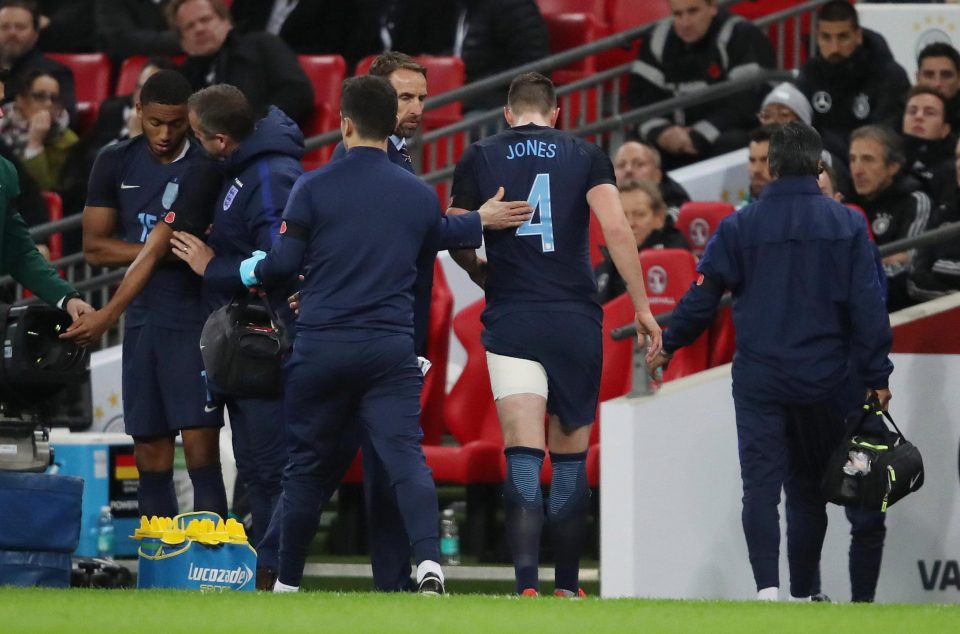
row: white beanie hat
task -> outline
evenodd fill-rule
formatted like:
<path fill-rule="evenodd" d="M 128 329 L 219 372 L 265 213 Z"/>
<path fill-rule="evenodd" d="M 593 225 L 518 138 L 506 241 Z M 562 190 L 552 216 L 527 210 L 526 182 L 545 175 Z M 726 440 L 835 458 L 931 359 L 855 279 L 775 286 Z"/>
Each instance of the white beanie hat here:
<path fill-rule="evenodd" d="M 794 112 L 804 124 L 811 125 L 812 117 L 812 108 L 810 103 L 800 90 L 787 81 L 773 88 L 763 101 L 761 108 L 765 107 L 770 104 L 780 104 L 785 106 Z"/>

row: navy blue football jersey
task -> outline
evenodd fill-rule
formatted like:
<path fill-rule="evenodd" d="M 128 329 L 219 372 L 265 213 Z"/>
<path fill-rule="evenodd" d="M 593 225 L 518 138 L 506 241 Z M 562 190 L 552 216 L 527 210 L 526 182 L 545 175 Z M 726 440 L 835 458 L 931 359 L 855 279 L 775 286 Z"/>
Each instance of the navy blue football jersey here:
<path fill-rule="evenodd" d="M 208 161 L 201 149 L 190 142 L 181 157 L 169 164 L 160 163 L 150 151 L 145 137 L 140 136 L 102 149 L 97 158 L 89 179 L 87 206 L 115 208 L 122 239 L 129 242 L 143 243 L 156 223 L 169 213 L 178 195 L 181 178 L 198 161 Z M 203 323 L 205 315 L 201 305 L 201 280 L 182 262 L 164 262 L 154 273 L 147 285 L 126 311 L 125 325 L 131 327 L 152 323 L 169 328 L 192 327 Z"/>
<path fill-rule="evenodd" d="M 597 316 L 596 286 L 589 259 L 589 208 L 585 196 L 592 187 L 606 183 L 615 184 L 614 169 L 609 159 L 599 147 L 568 134 L 548 127 L 530 124 L 510 129 L 475 143 L 463 154 L 454 174 L 452 207 L 475 210 L 501 186 L 505 188 L 504 200 L 527 200 L 535 210 L 531 219 L 516 229 L 484 230 L 488 265 L 486 285 L 487 315 L 530 309 L 567 310 Z"/>

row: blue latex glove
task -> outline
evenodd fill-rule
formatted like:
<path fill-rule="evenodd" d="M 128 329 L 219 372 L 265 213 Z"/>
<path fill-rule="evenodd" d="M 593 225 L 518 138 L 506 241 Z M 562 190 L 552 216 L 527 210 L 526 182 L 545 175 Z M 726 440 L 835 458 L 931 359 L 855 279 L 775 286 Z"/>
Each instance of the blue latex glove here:
<path fill-rule="evenodd" d="M 257 286 L 259 283 L 255 274 L 255 270 L 257 263 L 264 259 L 267 255 L 263 250 L 258 250 L 253 252 L 252 256 L 242 261 L 239 268 L 240 277 L 244 285 L 250 287 Z"/>

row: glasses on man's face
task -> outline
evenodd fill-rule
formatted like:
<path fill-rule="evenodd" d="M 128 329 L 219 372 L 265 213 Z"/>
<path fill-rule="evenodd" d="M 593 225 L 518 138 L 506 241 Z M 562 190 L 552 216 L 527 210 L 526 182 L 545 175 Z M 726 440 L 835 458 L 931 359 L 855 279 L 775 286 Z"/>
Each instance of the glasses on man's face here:
<path fill-rule="evenodd" d="M 38 91 L 36 92 L 31 92 L 30 96 L 34 101 L 41 102 L 49 102 L 54 105 L 59 105 L 61 102 L 61 98 L 59 94 L 48 93 L 46 92 Z"/>

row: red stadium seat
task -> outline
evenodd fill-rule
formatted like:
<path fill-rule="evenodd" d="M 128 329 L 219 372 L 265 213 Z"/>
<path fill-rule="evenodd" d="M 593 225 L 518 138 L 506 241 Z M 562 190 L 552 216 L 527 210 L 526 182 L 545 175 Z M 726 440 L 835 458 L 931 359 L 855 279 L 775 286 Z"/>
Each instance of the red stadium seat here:
<path fill-rule="evenodd" d="M 541 13 L 545 16 L 572 13 L 583 13 L 592 15 L 599 23 L 605 23 L 607 20 L 607 0 L 536 0 Z"/>
<path fill-rule="evenodd" d="M 77 116 L 73 127 L 81 133 L 90 127 L 97 117 L 101 103 L 110 95 L 111 65 L 107 55 L 100 53 L 84 53 L 80 54 L 64 53 L 47 53 L 49 57 L 69 67 L 73 72 L 77 104 Z"/>
<path fill-rule="evenodd" d="M 698 202 L 692 201 L 683 204 L 680 209 L 677 224 L 678 229 L 682 232 L 690 245 L 693 253 L 699 257 L 702 253 L 709 239 L 717 228 L 721 220 L 734 211 L 734 207 L 728 203 L 720 202 Z"/>
<path fill-rule="evenodd" d="M 667 0 L 607 0 L 606 14 L 610 33 L 618 33 L 644 24 L 648 24 L 670 15 L 670 9 Z M 636 59 L 639 52 L 639 40 L 628 49 L 617 49 L 605 52 L 599 56 L 598 67 L 602 70 L 631 62 Z"/>
<path fill-rule="evenodd" d="M 342 83 L 346 76 L 346 63 L 342 56 L 336 55 L 299 55 L 298 59 L 314 90 L 314 112 L 302 128 L 306 138 L 335 129 L 339 126 L 339 104 Z M 304 166 L 309 169 L 319 166 L 332 155 L 333 145 L 327 148 L 310 152 L 303 159 Z"/>
<path fill-rule="evenodd" d="M 548 27 L 551 55 L 592 42 L 602 35 L 604 27 L 591 14 L 579 13 L 568 13 L 544 16 Z M 560 85 L 573 82 L 588 77 L 596 72 L 596 61 L 594 56 L 590 56 L 563 68 L 553 71 L 552 78 L 555 84 Z"/>
<path fill-rule="evenodd" d="M 648 249 L 640 252 L 640 261 L 644 272 L 645 286 L 652 310 L 655 315 L 673 310 L 697 276 L 696 267 L 696 260 L 690 252 L 682 249 Z M 664 374 L 664 382 L 708 369 L 708 336 L 705 332 L 694 343 L 677 351 Z"/>
<path fill-rule="evenodd" d="M 51 192 L 43 192 L 42 195 L 48 211 L 48 219 L 51 222 L 63 219 L 63 202 L 61 198 L 57 193 Z M 63 256 L 62 241 L 62 233 L 54 233 L 49 236 L 48 245 L 50 252 L 51 260 L 55 260 L 59 259 Z"/>
<path fill-rule="evenodd" d="M 430 308 L 429 329 L 426 354 L 432 365 L 431 369 L 424 378 L 424 384 L 421 395 L 421 415 L 420 420 L 423 433 L 422 443 L 426 445 L 439 445 L 444 431 L 443 414 L 444 403 L 446 396 L 446 384 L 453 305 L 453 297 L 439 260 L 434 265 L 434 276 Z"/>
<path fill-rule="evenodd" d="M 435 480 L 441 483 L 464 484 L 502 483 L 502 436 L 490 385 L 484 349 L 480 340 L 481 325 L 480 317 L 486 302 L 479 300 L 459 312 L 453 319 L 454 332 L 466 350 L 467 362 L 460 376 L 447 397 L 443 408 L 447 428 L 461 446 L 444 446 L 424 445 L 424 451 Z"/>
<path fill-rule="evenodd" d="M 114 92 L 115 96 L 130 95 L 135 91 L 137 82 L 140 74 L 149 57 L 142 55 L 135 55 L 127 58 L 122 62 L 119 71 L 116 86 Z M 183 55 L 178 55 L 170 58 L 175 64 L 182 64 L 187 57 Z"/>

